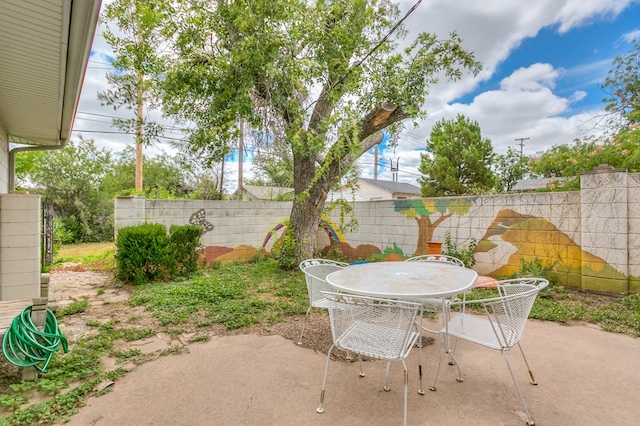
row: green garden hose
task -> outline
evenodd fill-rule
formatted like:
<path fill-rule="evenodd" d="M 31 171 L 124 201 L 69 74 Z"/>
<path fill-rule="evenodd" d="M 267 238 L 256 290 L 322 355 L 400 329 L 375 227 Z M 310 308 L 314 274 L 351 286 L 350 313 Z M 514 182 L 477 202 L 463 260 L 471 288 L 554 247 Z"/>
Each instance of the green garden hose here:
<path fill-rule="evenodd" d="M 22 367 L 32 366 L 41 372 L 45 372 L 55 352 L 61 344 L 65 352 L 68 352 L 68 341 L 60 331 L 54 313 L 47 309 L 44 330 L 40 331 L 33 323 L 31 316 L 32 306 L 28 306 L 18 315 L 13 320 L 11 326 L 7 331 L 2 341 L 2 351 L 7 360 L 13 364 Z"/>

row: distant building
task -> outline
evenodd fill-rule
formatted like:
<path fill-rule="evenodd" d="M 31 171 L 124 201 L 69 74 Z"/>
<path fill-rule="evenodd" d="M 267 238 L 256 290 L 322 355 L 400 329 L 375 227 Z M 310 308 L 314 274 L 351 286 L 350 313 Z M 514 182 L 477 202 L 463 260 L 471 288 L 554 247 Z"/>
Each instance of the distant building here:
<path fill-rule="evenodd" d="M 294 189 L 292 188 L 269 186 L 265 186 L 243 185 L 241 194 L 236 191 L 233 198 L 248 201 L 289 201 L 293 199 Z"/>
<path fill-rule="evenodd" d="M 357 182 L 357 188 L 355 193 L 356 201 L 371 201 L 380 200 L 403 199 L 414 199 L 421 198 L 421 191 L 420 187 L 407 183 L 382 180 L 359 178 Z M 343 199 L 352 200 L 352 189 L 343 187 L 337 192 L 341 194 Z"/>
<path fill-rule="evenodd" d="M 550 183 L 556 181 L 556 182 L 565 180 L 562 178 L 557 178 L 554 176 L 547 178 L 523 179 L 517 182 L 512 189 L 513 192 L 519 192 L 534 191 L 540 189 L 546 189 Z"/>

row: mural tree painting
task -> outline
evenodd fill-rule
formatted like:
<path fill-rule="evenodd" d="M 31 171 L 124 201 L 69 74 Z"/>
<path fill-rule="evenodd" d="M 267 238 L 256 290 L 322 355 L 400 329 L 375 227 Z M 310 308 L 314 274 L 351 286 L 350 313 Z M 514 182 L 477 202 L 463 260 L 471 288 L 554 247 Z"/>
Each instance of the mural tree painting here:
<path fill-rule="evenodd" d="M 418 6 L 420 1 L 402 17 L 397 3 L 384 0 L 310 1 L 302 0 L 253 0 L 249 8 L 246 2 L 200 2 L 175 16 L 186 18 L 177 22 L 175 61 L 165 80 L 167 93 L 164 104 L 166 113 L 194 124 L 186 149 L 196 149 L 206 159 L 224 152 L 237 132 L 237 122 L 242 119 L 255 129 L 267 129 L 272 121 L 281 127 L 285 144 L 291 152 L 295 198 L 290 216 L 290 236 L 286 252 L 291 254 L 289 265 L 313 255 L 318 227 L 328 193 L 359 157 L 381 141 L 383 129 L 400 125 L 403 120 L 423 117 L 427 113 L 422 110 L 429 87 L 441 78 L 458 79 L 463 68 L 477 74 L 481 67 L 472 54 L 463 49 L 461 39 L 454 33 L 444 39 L 434 34 L 422 33 L 408 43 L 399 44 L 404 35 L 403 20 Z"/>
<path fill-rule="evenodd" d="M 394 211 L 398 212 L 404 215 L 408 218 L 414 219 L 418 225 L 418 238 L 415 255 L 426 254 L 428 242 L 432 241 L 434 231 L 442 222 L 450 217 L 454 214 L 461 215 L 465 215 L 475 203 L 475 198 L 433 198 L 435 199 L 417 200 L 402 200 L 394 201 Z"/>

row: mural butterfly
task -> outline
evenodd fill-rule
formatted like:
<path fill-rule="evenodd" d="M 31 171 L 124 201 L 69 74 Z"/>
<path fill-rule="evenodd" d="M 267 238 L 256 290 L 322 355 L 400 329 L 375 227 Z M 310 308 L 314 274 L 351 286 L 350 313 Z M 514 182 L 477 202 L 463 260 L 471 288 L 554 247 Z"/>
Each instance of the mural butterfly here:
<path fill-rule="evenodd" d="M 189 224 L 192 225 L 199 226 L 203 228 L 203 235 L 209 232 L 214 230 L 214 225 L 206 220 L 205 211 L 204 209 L 200 209 L 192 214 L 189 219 Z"/>

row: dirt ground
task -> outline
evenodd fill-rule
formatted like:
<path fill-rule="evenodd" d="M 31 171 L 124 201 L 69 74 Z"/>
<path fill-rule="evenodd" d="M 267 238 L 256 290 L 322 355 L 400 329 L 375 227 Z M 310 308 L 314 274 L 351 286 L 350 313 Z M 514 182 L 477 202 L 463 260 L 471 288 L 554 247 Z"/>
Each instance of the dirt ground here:
<path fill-rule="evenodd" d="M 187 348 L 199 335 L 222 336 L 249 334 L 264 336 L 279 335 L 297 343 L 304 319 L 303 315 L 285 317 L 285 321 L 268 326 L 261 325 L 235 330 L 228 330 L 220 325 L 199 326 L 193 321 L 175 327 L 175 331 L 160 325 L 150 312 L 145 311 L 143 307 L 131 307 L 126 304 L 129 294 L 126 288 L 118 285 L 111 279 L 111 274 L 83 270 L 71 265 L 52 271 L 50 285 L 50 308 L 54 310 L 86 297 L 91 301 L 88 309 L 84 312 L 66 316 L 59 323 L 61 330 L 71 343 L 86 333 L 95 332 L 95 328 L 86 326 L 88 322 L 97 321 L 101 323 L 112 321 L 120 328 L 133 327 L 142 329 L 151 328 L 157 331 L 158 335 L 141 342 L 131 342 L 117 341 L 114 346 L 122 350 L 145 347 L 142 351 L 144 355 L 132 361 L 131 369 L 137 365 L 158 359 L 163 349 L 176 346 Z M 301 347 L 320 353 L 326 354 L 332 343 L 331 332 L 326 310 L 317 309 L 310 313 Z M 10 384 L 19 383 L 21 379 L 21 369 L 0 356 L 0 393 L 7 393 Z M 116 365 L 117 359 L 107 357 L 104 361 L 105 368 L 109 368 Z M 345 354 L 339 351 L 333 351 L 333 357 L 338 360 L 348 361 Z M 433 344 L 433 339 L 424 337 L 424 345 Z"/>

